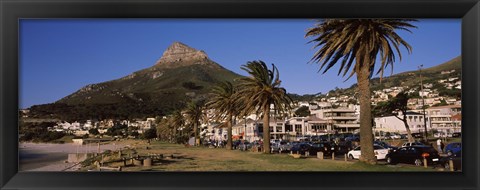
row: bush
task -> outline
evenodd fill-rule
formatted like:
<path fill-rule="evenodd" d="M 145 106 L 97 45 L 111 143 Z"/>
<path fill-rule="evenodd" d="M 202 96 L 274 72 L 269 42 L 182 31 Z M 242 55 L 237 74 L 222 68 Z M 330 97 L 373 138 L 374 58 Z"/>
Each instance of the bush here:
<path fill-rule="evenodd" d="M 152 128 L 147 130 L 143 133 L 143 138 L 146 139 L 152 139 L 157 137 L 156 133 L 156 129 Z"/>
<path fill-rule="evenodd" d="M 35 123 L 22 123 L 24 122 L 20 123 L 20 131 L 19 129 L 20 136 L 19 140 L 22 141 L 46 142 L 50 142 L 61 138 L 66 135 L 64 132 L 50 131 L 47 130 L 47 127 L 50 127 L 56 124 L 51 122 Z"/>
<path fill-rule="evenodd" d="M 199 90 L 203 88 L 203 86 L 197 86 L 196 83 L 192 82 L 184 82 L 183 84 L 182 82 L 182 86 L 187 89 L 195 90 Z"/>
<path fill-rule="evenodd" d="M 98 135 L 99 133 L 98 129 L 94 128 L 90 129 L 89 132 L 88 130 L 89 134 L 95 135 Z"/>
<path fill-rule="evenodd" d="M 301 117 L 305 117 L 310 116 L 310 112 L 308 107 L 307 106 L 303 106 L 299 108 L 295 111 L 295 115 Z"/>

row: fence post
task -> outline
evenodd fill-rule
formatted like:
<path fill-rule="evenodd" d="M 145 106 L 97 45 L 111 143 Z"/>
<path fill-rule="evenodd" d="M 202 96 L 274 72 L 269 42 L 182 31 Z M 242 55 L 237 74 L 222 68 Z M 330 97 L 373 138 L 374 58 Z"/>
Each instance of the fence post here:
<path fill-rule="evenodd" d="M 344 155 L 345 162 L 347 162 L 347 154 Z"/>
<path fill-rule="evenodd" d="M 335 160 L 335 154 L 336 153 L 332 152 L 332 160 Z"/>
<path fill-rule="evenodd" d="M 321 160 L 325 159 L 324 158 L 323 152 L 319 151 L 321 152 L 317 152 L 317 158 L 319 158 Z"/>
<path fill-rule="evenodd" d="M 428 167 L 427 160 L 425 157 L 423 161 L 424 161 L 424 168 L 427 168 Z"/>
<path fill-rule="evenodd" d="M 454 166 L 453 161 L 451 158 L 449 161 L 450 171 L 454 171 Z"/>

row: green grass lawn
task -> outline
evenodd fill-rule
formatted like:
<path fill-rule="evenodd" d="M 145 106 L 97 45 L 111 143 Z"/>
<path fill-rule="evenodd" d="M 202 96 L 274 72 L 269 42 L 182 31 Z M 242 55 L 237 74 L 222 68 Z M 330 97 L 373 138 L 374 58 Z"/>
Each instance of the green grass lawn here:
<path fill-rule="evenodd" d="M 53 143 L 70 143 L 74 142 L 71 140 L 75 137 L 72 135 L 68 135 L 64 136 L 61 138 L 53 141 Z"/>
<path fill-rule="evenodd" d="M 174 159 L 162 159 L 154 163 L 152 167 L 142 167 L 126 166 L 123 171 L 221 171 L 336 171 L 355 171 L 366 172 L 379 171 L 383 172 L 396 171 L 439 171 L 436 169 L 419 167 L 411 165 L 388 165 L 384 164 L 372 165 L 366 164 L 356 161 L 348 161 L 346 162 L 342 159 L 335 160 L 327 159 L 321 160 L 314 157 L 296 159 L 287 154 L 266 154 L 255 152 L 246 152 L 235 150 L 228 150 L 220 148 L 192 147 L 186 147 L 183 145 L 171 144 L 159 142 L 152 142 L 147 150 L 145 145 L 138 145 L 136 149 L 138 155 L 143 156 L 153 153 L 167 155 L 174 155 Z M 123 163 L 113 163 L 109 166 L 115 167 L 119 166 Z"/>

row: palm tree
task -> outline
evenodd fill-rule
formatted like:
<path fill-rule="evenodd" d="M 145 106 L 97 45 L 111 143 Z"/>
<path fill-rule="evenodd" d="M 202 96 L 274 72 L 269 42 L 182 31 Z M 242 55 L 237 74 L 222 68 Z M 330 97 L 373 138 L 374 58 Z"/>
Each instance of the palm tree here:
<path fill-rule="evenodd" d="M 174 140 L 175 143 L 178 143 L 180 139 L 177 137 L 182 136 L 177 134 L 180 128 L 184 127 L 185 123 L 185 120 L 181 112 L 182 111 L 177 110 L 170 116 L 169 120 L 169 124 L 171 128 L 172 132 L 172 136 Z"/>
<path fill-rule="evenodd" d="M 315 37 L 308 43 L 315 43 L 314 48 L 321 47 L 315 52 L 311 61 L 321 64 L 319 72 L 324 69 L 323 74 L 331 68 L 341 59 L 338 75 L 343 72 L 343 77 L 349 72 L 352 65 L 353 66 L 347 80 L 356 73 L 357 78 L 360 107 L 360 118 L 361 154 L 360 160 L 372 164 L 376 162 L 372 141 L 371 105 L 370 100 L 371 95 L 369 81 L 375 70 L 377 56 L 380 54 L 380 64 L 376 74 L 380 74 L 380 80 L 383 76 L 384 70 L 387 66 L 391 66 L 393 73 L 393 64 L 395 60 L 395 50 L 401 61 L 401 54 L 398 46 L 403 46 L 411 53 L 411 46 L 398 35 L 394 30 L 402 30 L 412 32 L 408 29 L 417 27 L 409 23 L 417 20 L 407 19 L 326 19 L 317 23 L 314 27 L 307 30 L 305 37 Z"/>
<path fill-rule="evenodd" d="M 216 120 L 221 120 L 226 119 L 227 133 L 227 143 L 226 148 L 232 150 L 232 124 L 234 115 L 236 115 L 238 111 L 237 110 L 238 106 L 236 102 L 236 89 L 231 82 L 226 81 L 221 83 L 220 83 L 212 89 L 211 98 L 209 102 L 207 103 L 207 107 L 211 108 L 215 110 Z"/>
<path fill-rule="evenodd" d="M 270 129 L 269 129 L 271 105 L 275 106 L 274 112 L 279 113 L 284 113 L 291 109 L 291 105 L 292 99 L 287 94 L 286 90 L 280 86 L 281 82 L 279 78 L 279 73 L 277 68 L 272 64 L 272 70 L 269 70 L 265 63 L 262 61 L 247 62 L 247 65 L 242 65 L 241 69 L 247 72 L 251 76 L 239 79 L 238 101 L 244 103 L 243 114 L 254 111 L 258 114 L 263 114 L 263 149 L 265 153 L 270 153 Z"/>
<path fill-rule="evenodd" d="M 199 130 L 198 128 L 200 124 L 200 122 L 203 117 L 203 102 L 199 101 L 195 102 L 193 101 L 188 104 L 186 109 L 185 111 L 186 117 L 190 124 L 193 124 L 193 130 L 195 142 L 196 143 L 193 144 L 198 145 L 200 144 L 199 140 Z"/>
<path fill-rule="evenodd" d="M 168 140 L 168 139 L 170 136 L 170 131 L 169 126 L 168 119 L 162 119 L 157 121 L 157 128 L 156 126 L 157 132 L 157 137 L 162 140 Z"/>

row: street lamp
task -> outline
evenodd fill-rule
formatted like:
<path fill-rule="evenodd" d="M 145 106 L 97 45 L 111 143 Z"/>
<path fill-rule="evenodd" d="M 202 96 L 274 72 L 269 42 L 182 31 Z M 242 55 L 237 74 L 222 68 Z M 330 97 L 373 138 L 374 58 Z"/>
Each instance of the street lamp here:
<path fill-rule="evenodd" d="M 424 120 L 423 118 L 424 122 L 424 140 L 426 144 L 428 141 L 427 134 L 428 136 L 426 121 L 425 103 L 424 97 L 423 95 L 424 95 L 423 87 L 422 70 L 423 64 L 418 67 L 419 69 L 420 74 L 421 90 L 422 93 L 418 95 L 420 95 L 422 99 L 422 105 Z"/>
<path fill-rule="evenodd" d="M 244 128 L 244 132 L 243 138 L 244 142 L 246 139 L 246 135 L 247 121 L 247 117 L 246 114 L 244 118 L 245 118 L 244 124 L 245 122 Z"/>

